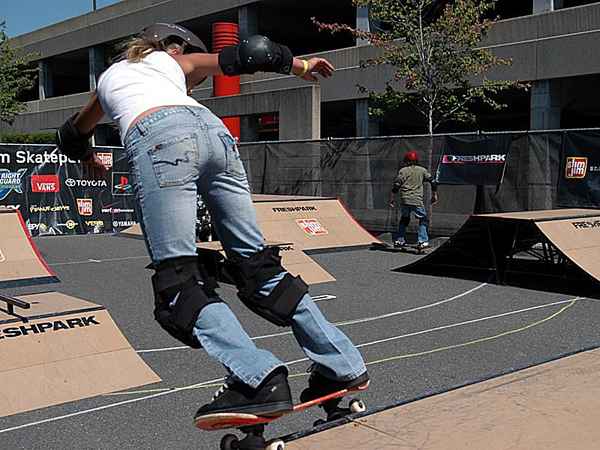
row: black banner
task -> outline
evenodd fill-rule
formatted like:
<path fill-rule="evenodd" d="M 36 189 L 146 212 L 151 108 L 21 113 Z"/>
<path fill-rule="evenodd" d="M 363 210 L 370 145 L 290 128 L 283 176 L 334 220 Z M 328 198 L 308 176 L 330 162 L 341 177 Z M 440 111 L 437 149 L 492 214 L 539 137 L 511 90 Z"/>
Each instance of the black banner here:
<path fill-rule="evenodd" d="M 586 134 L 580 133 L 565 133 L 561 153 L 561 163 L 558 180 L 558 189 L 557 202 L 560 206 L 569 207 L 600 207 L 600 132 L 586 132 Z"/>
<path fill-rule="evenodd" d="M 120 230 L 135 224 L 134 201 L 127 164 L 122 148 L 97 147 L 96 152 L 109 170 L 104 179 L 89 179 L 83 175 L 80 164 L 59 153 L 55 146 L 0 144 L 0 205 L 19 210 L 33 236 L 40 235 L 76 234 L 111 232 Z"/>
<path fill-rule="evenodd" d="M 436 180 L 439 184 L 456 185 L 464 185 L 497 186 L 501 184 L 504 174 L 510 146 L 510 137 L 497 136 L 491 137 L 467 136 L 447 136 L 436 172 Z"/>

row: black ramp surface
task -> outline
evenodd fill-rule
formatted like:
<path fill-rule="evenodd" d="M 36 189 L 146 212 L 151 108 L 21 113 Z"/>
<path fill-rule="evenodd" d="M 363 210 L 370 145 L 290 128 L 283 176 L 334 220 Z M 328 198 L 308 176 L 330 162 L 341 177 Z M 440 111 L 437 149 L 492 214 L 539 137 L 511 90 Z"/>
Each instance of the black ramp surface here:
<path fill-rule="evenodd" d="M 328 294 L 336 298 L 318 302 L 326 316 L 341 327 L 360 348 L 367 361 L 372 380 L 370 391 L 360 395 L 371 409 L 444 391 L 463 384 L 475 382 L 598 345 L 597 318 L 600 313 L 599 302 L 567 295 L 494 285 L 485 282 L 393 272 L 392 269 L 416 260 L 419 256 L 366 250 L 313 254 L 312 257 L 338 280 L 310 287 L 314 295 Z M 225 372 L 202 351 L 185 348 L 155 325 L 152 315 L 151 273 L 143 268 L 149 263 L 143 241 L 103 235 L 40 238 L 36 241 L 43 255 L 62 281 L 52 289 L 105 305 L 121 330 L 163 382 L 127 392 L 93 398 L 0 419 L 1 448 L 30 449 L 115 449 L 216 449 L 224 432 L 202 432 L 193 427 L 192 418 L 198 406 L 209 401 Z M 255 316 L 240 305 L 232 288 L 224 285 L 220 291 L 258 345 L 272 351 L 284 361 L 290 362 L 290 383 L 296 398 L 306 384 L 308 363 L 287 329 L 276 327 Z M 282 436 L 308 428 L 321 414 L 317 408 L 279 420 L 267 428 L 267 437 Z M 48 286 L 7 290 L 11 294 L 48 290 Z"/>

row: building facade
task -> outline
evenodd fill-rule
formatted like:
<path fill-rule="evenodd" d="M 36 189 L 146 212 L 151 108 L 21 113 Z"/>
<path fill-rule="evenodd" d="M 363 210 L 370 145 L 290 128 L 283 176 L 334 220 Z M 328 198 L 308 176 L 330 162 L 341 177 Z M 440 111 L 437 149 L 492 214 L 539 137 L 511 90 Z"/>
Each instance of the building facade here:
<path fill-rule="evenodd" d="M 293 76 L 262 74 L 241 77 L 240 95 L 215 98 L 210 78 L 191 94 L 221 117 L 240 116 L 242 141 L 308 139 L 327 137 L 364 136 L 423 133 L 426 129 L 424 120 L 408 108 L 376 120 L 368 116 L 368 98 L 356 87 L 360 85 L 372 89 L 382 89 L 392 72 L 385 68 L 363 69 L 360 63 L 375 54 L 375 49 L 366 42 L 356 41 L 349 35 L 334 35 L 318 31 L 311 18 L 324 22 L 341 22 L 367 30 L 376 26 L 369 18 L 368 9 L 353 7 L 351 0 L 321 0 L 317 2 L 300 2 L 292 0 L 124 0 L 113 5 L 11 39 L 12 45 L 37 54 L 39 77 L 37 87 L 26 95 L 28 110 L 17 117 L 13 125 L 0 124 L 0 131 L 45 131 L 55 129 L 84 104 L 95 87 L 98 76 L 117 52 L 115 46 L 153 22 L 172 22 L 188 27 L 212 47 L 212 25 L 217 22 L 238 23 L 240 37 L 260 33 L 289 46 L 295 55 L 317 55 L 327 57 L 338 68 L 335 76 L 317 85 L 309 84 Z M 600 2 L 587 0 L 498 0 L 497 11 L 501 20 L 494 26 L 483 44 L 498 55 L 512 59 L 512 65 L 498 70 L 489 76 L 530 82 L 529 91 L 509 92 L 504 99 L 508 107 L 500 112 L 478 111 L 478 122 L 470 125 L 448 123 L 442 131 L 550 129 L 600 127 L 600 97 L 596 90 L 600 77 Z M 105 121 L 97 129 L 96 144 L 119 144 L 115 128 Z"/>

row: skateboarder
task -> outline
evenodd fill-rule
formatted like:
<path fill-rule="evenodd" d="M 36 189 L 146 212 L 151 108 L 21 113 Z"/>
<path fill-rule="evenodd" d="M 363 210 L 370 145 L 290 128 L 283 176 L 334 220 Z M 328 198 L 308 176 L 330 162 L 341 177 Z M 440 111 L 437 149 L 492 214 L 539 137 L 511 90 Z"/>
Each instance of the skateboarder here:
<path fill-rule="evenodd" d="M 420 166 L 418 156 L 415 151 L 408 151 L 404 156 L 404 161 L 405 165 L 399 171 L 394 181 L 390 196 L 389 207 L 395 208 L 395 198 L 396 194 L 400 194 L 400 201 L 401 217 L 397 233 L 392 234 L 394 248 L 401 248 L 407 245 L 405 237 L 407 227 L 410 222 L 412 213 L 419 220 L 417 245 L 420 250 L 429 247 L 428 228 L 429 222 L 427 212 L 424 206 L 424 192 L 423 186 L 426 182 L 431 184 L 432 193 L 431 204 L 435 204 L 438 200 L 437 185 L 428 171 L 424 167 Z"/>
<path fill-rule="evenodd" d="M 228 370 L 229 376 L 211 401 L 199 409 L 196 418 L 215 413 L 246 413 L 258 415 L 277 415 L 290 410 L 293 406 L 285 365 L 269 351 L 257 348 L 228 306 L 215 292 L 216 284 L 197 255 L 195 232 L 197 193 L 202 196 L 209 210 L 216 232 L 226 251 L 228 272 L 235 280 L 240 300 L 256 313 L 274 324 L 291 327 L 299 345 L 315 365 L 304 398 L 365 384 L 369 380 L 361 354 L 342 332 L 327 321 L 313 301 L 304 282 L 284 271 L 277 249 L 266 247 L 257 223 L 246 174 L 235 141 L 221 120 L 186 93 L 208 76 L 250 74 L 261 71 L 295 75 L 308 81 L 318 81 L 317 76 L 329 78 L 335 69 L 326 59 L 316 57 L 305 60 L 293 57 L 289 49 L 262 36 L 253 36 L 216 54 L 209 54 L 201 40 L 187 29 L 173 24 L 154 24 L 129 43 L 124 58 L 110 66 L 99 78 L 97 91 L 81 111 L 66 121 L 57 132 L 57 144 L 61 151 L 73 159 L 80 159 L 88 169 L 102 169 L 101 162 L 89 148 L 88 139 L 104 113 L 118 124 L 127 156 L 136 198 L 137 215 L 155 271 L 152 280 L 155 296 L 155 320 L 173 336 L 195 349 L 201 347 Z"/>

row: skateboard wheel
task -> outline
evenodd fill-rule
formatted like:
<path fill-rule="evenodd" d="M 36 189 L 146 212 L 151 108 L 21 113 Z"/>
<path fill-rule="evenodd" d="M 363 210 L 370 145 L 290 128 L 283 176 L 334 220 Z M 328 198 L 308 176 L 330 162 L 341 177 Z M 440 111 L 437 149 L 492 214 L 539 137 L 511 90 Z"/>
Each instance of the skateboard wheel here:
<path fill-rule="evenodd" d="M 349 408 L 352 413 L 360 413 L 366 411 L 366 406 L 363 401 L 355 399 L 354 399 L 350 401 Z"/>
<path fill-rule="evenodd" d="M 235 450 L 239 449 L 239 442 L 238 437 L 232 434 L 226 434 L 222 439 L 220 445 L 220 450 Z"/>
<path fill-rule="evenodd" d="M 265 448 L 265 450 L 283 450 L 285 449 L 285 445 L 284 441 L 280 440 L 274 440 L 270 442 L 269 442 Z"/>

